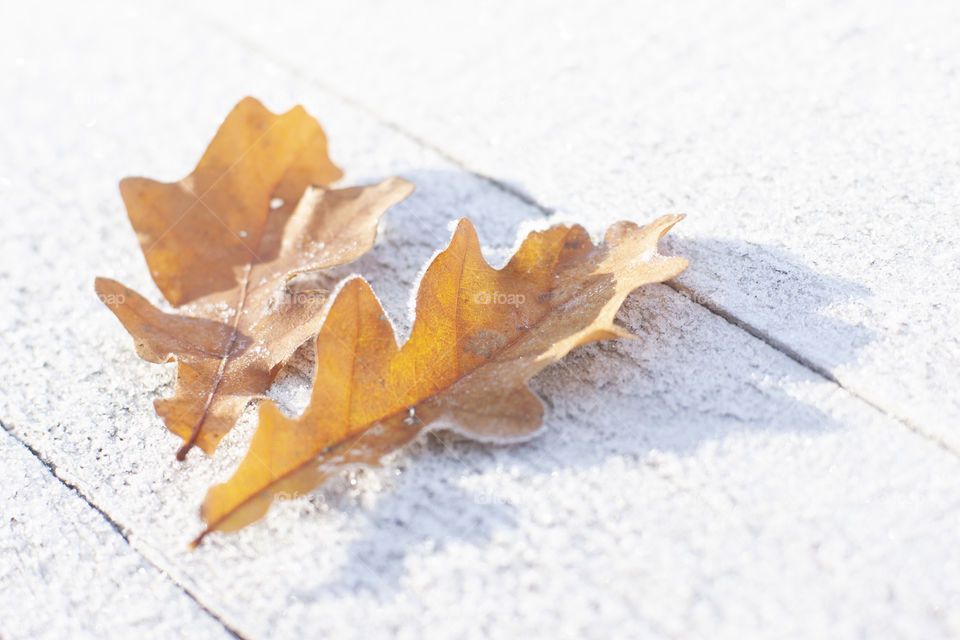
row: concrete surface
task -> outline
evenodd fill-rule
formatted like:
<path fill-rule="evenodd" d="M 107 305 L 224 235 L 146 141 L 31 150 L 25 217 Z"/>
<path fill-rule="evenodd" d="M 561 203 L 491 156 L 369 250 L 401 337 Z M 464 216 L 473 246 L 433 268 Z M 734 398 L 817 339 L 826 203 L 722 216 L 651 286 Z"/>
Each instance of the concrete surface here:
<path fill-rule="evenodd" d="M 167 576 L 132 549 L 113 523 L 95 510 L 71 488 L 61 482 L 36 456 L 4 431 L 0 435 L 0 490 L 4 507 L 2 546 L 0 553 L 0 611 L 0 638 L 100 638 L 104 637 L 173 638 L 192 634 L 202 638 L 231 638 L 225 628 Z"/>
<path fill-rule="evenodd" d="M 960 268 L 960 100 L 960 3 L 813 0 L 786 4 L 749 0 L 726 2 L 516 2 L 508 0 L 472 5 L 417 0 L 400 3 L 344 3 L 317 12 L 312 1 L 300 0 L 279 13 L 265 2 L 217 2 L 197 10 L 228 34 L 288 68 L 332 88 L 474 169 L 524 192 L 542 206 L 603 226 L 624 217 L 678 211 L 690 213 L 673 246 L 695 261 L 679 281 L 703 303 L 730 315 L 885 411 L 960 451 L 960 354 L 960 297 L 955 284 Z"/>
<path fill-rule="evenodd" d="M 761 5 L 637 5 L 629 17 L 603 5 L 594 9 L 493 6 L 487 16 L 441 4 L 397 10 L 388 4 L 290 8 L 259 16 L 255 6 L 133 8 L 117 1 L 88 6 L 52 2 L 5 9 L 0 25 L 1 128 L 0 343 L 4 521 L 0 543 L 0 637 L 32 637 L 36 631 L 202 638 L 231 633 L 250 638 L 489 637 L 951 637 L 960 634 L 960 524 L 957 356 L 957 46 L 947 38 L 959 26 L 952 5 L 913 7 L 907 12 L 807 2 L 780 13 Z M 185 544 L 201 529 L 197 509 L 208 485 L 228 476 L 244 452 L 253 427 L 248 415 L 213 458 L 173 459 L 177 443 L 152 411 L 152 400 L 170 393 L 173 368 L 139 361 L 125 332 L 92 293 L 94 275 L 115 277 L 158 302 L 115 186 L 127 174 L 175 180 L 189 171 L 228 108 L 249 93 L 277 111 L 299 102 L 322 121 L 350 184 L 399 173 L 418 185 L 418 193 L 387 214 L 379 243 L 368 256 L 326 277 L 364 273 L 403 332 L 410 289 L 423 262 L 448 239 L 447 221 L 469 215 L 494 260 L 504 260 L 520 231 L 568 217 L 599 231 L 610 221 L 687 210 L 670 248 L 695 260 L 678 284 L 649 287 L 630 298 L 619 319 L 642 339 L 584 347 L 533 381 L 549 408 L 545 436 L 523 446 L 489 447 L 442 436 L 418 443 L 386 469 L 340 477 L 307 498 L 278 504 L 265 520 L 233 536 L 217 535 L 191 554 Z M 306 403 L 310 353 L 306 348 L 270 393 L 292 412 Z"/>

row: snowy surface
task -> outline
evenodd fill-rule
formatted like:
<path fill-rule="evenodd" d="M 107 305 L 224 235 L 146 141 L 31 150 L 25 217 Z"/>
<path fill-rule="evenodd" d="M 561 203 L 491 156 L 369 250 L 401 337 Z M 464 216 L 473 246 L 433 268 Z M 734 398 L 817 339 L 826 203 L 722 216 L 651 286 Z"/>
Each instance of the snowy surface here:
<path fill-rule="evenodd" d="M 672 247 L 692 258 L 693 266 L 678 280 L 703 302 L 728 313 L 883 410 L 960 450 L 960 340 L 960 117 L 960 2 L 816 1 L 788 3 L 737 0 L 726 2 L 565 2 L 501 0 L 469 6 L 420 0 L 399 3 L 351 2 L 319 12 L 306 0 L 275 15 L 269 3 L 229 0 L 204 11 L 210 20 L 284 65 L 337 90 L 483 174 L 523 191 L 543 206 L 602 227 L 621 218 L 680 211 L 690 214 Z"/>
<path fill-rule="evenodd" d="M 4 505 L 0 554 L 0 638 L 80 638 L 129 637 L 167 639 L 190 634 L 212 638 L 230 638 L 230 634 L 175 583 L 131 548 L 109 520 L 95 510 L 71 488 L 63 484 L 29 450 L 5 432 L 0 432 L 0 498 Z"/>
<path fill-rule="evenodd" d="M 613 6 L 571 3 L 557 9 L 507 2 L 484 15 L 438 3 L 423 10 L 369 2 L 259 14 L 266 7 L 138 10 L 117 1 L 91 7 L 59 2 L 6 8 L 0 24 L 0 195 L 5 208 L 0 230 L 0 402 L 3 520 L 0 524 L 0 636 L 193 637 L 531 637 L 954 637 L 960 634 L 960 367 L 957 348 L 960 214 L 960 50 L 956 4 L 912 6 L 901 14 L 868 3 L 799 3 L 779 14 L 763 4 L 658 3 L 622 17 Z M 619 320 L 641 338 L 584 347 L 533 381 L 549 409 L 544 436 L 523 446 L 491 447 L 440 435 L 415 445 L 387 469 L 338 478 L 305 499 L 279 504 L 266 519 L 234 535 L 214 535 L 192 554 L 185 545 L 201 528 L 197 508 L 208 486 L 227 477 L 243 455 L 253 427 L 249 414 L 212 459 L 197 453 L 176 464 L 177 439 L 163 429 L 151 402 L 170 393 L 174 369 L 138 360 L 126 333 L 92 293 L 94 275 L 114 277 L 158 302 L 115 185 L 133 173 L 172 181 L 188 172 L 229 107 L 249 93 L 279 111 L 299 102 L 322 120 L 349 184 L 400 174 L 417 184 L 416 194 L 387 214 L 376 249 L 328 278 L 359 272 L 369 278 L 403 334 L 410 287 L 425 260 L 448 240 L 448 221 L 469 215 L 494 262 L 505 258 L 519 231 L 558 218 L 580 220 L 599 233 L 612 220 L 687 211 L 669 248 L 694 260 L 678 284 L 651 286 L 629 298 Z M 306 349 L 270 393 L 293 412 L 306 402 L 310 353 Z"/>

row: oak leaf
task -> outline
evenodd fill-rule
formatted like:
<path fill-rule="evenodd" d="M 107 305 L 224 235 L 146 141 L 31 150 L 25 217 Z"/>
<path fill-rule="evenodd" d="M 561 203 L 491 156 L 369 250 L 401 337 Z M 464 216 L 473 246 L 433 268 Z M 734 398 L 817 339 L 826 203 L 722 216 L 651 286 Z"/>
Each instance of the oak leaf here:
<path fill-rule="evenodd" d="M 631 335 L 614 324 L 614 318 L 627 295 L 642 284 L 669 280 L 688 266 L 685 258 L 660 256 L 656 243 L 682 216 L 664 216 L 644 227 L 624 221 L 610 227 L 601 246 L 595 246 L 581 226 L 558 226 L 529 234 L 505 268 L 496 271 L 483 259 L 475 230 L 467 219 L 460 220 L 449 246 L 432 260 L 419 285 L 411 337 L 399 348 L 392 327 L 368 283 L 357 277 L 346 282 L 332 302 L 316 340 L 316 367 L 310 403 L 300 417 L 287 418 L 271 400 L 259 406 L 259 423 L 248 452 L 231 479 L 210 489 L 200 512 L 208 528 L 193 542 L 194 546 L 211 531 L 233 531 L 263 516 L 276 496 L 300 495 L 316 487 L 332 474 L 349 467 L 377 465 L 384 456 L 402 447 L 427 430 L 446 428 L 474 439 L 501 442 L 529 438 L 542 426 L 543 406 L 526 384 L 530 378 L 580 344 Z"/>
<path fill-rule="evenodd" d="M 326 136 L 318 123 L 299 106 L 277 116 L 253 98 L 245 98 L 230 112 L 191 175 L 176 183 L 163 183 L 144 178 L 125 178 L 119 187 L 154 281 L 179 314 L 162 312 L 134 291 L 113 280 L 99 277 L 94 285 L 99 296 L 135 339 L 138 355 L 151 362 L 178 361 L 174 396 L 155 401 L 155 407 L 168 429 L 185 440 L 176 457 L 182 459 L 194 444 L 210 455 L 236 421 L 249 400 L 265 393 L 283 362 L 320 328 L 325 297 L 322 291 L 291 291 L 285 286 L 294 275 L 348 262 L 365 253 L 374 243 L 378 220 L 386 209 L 412 192 L 412 184 L 395 177 L 376 185 L 341 189 L 324 188 L 343 174 L 328 158 Z"/>

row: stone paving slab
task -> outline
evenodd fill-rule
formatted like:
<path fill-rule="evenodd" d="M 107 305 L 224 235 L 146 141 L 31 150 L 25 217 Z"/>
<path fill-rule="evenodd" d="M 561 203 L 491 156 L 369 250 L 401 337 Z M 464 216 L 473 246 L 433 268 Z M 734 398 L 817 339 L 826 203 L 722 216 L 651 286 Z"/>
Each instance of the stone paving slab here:
<path fill-rule="evenodd" d="M 3 504 L 3 520 L 0 529 L 0 636 L 7 640 L 124 637 L 167 639 L 189 635 L 210 638 L 231 638 L 230 632 L 162 573 L 128 545 L 111 523 L 51 473 L 30 451 L 5 432 L 0 432 L 0 498 Z"/>
<path fill-rule="evenodd" d="M 725 2 L 494 2 L 480 4 L 364 1 L 318 8 L 302 0 L 280 12 L 250 0 L 207 4 L 196 11 L 239 41 L 337 91 L 479 172 L 519 189 L 544 207 L 602 227 L 622 217 L 674 212 L 690 213 L 672 245 L 695 262 L 677 281 L 695 297 L 894 416 L 960 452 L 960 118 L 955 117 L 960 100 L 960 4 L 948 1 L 915 3 L 809 0 L 784 5 L 756 0 Z"/>

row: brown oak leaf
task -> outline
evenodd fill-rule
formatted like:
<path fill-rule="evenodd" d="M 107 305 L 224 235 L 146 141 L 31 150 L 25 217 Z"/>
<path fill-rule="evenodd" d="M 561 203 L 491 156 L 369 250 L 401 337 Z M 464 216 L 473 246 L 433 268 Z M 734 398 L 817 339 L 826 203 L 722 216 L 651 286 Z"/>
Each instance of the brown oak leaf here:
<path fill-rule="evenodd" d="M 688 266 L 685 258 L 660 256 L 656 243 L 683 216 L 665 216 L 644 227 L 624 221 L 610 227 L 602 244 L 596 247 L 581 226 L 559 226 L 529 234 L 505 268 L 496 271 L 483 258 L 474 228 L 467 219 L 461 220 L 448 247 L 434 258 L 424 275 L 417 294 L 415 319 L 409 340 L 399 348 L 391 325 L 369 285 L 359 277 L 346 282 L 332 302 L 316 340 L 316 371 L 309 405 L 298 418 L 286 417 L 271 400 L 259 406 L 259 423 L 246 457 L 228 482 L 211 487 L 200 510 L 207 527 L 194 544 L 212 531 L 233 531 L 264 516 L 275 496 L 299 495 L 312 490 L 332 474 L 349 467 L 374 465 L 427 430 L 446 428 L 477 440 L 501 442 L 529 438 L 540 428 L 544 407 L 526 384 L 530 378 L 580 345 L 597 340 L 632 336 L 614 324 L 614 318 L 627 295 L 642 284 L 669 280 Z"/>
<path fill-rule="evenodd" d="M 321 327 L 324 291 L 291 291 L 285 284 L 297 274 L 342 264 L 360 256 L 374 244 L 378 220 L 387 208 L 409 195 L 414 186 L 396 177 L 376 185 L 339 189 L 324 188 L 343 174 L 328 158 L 326 136 L 318 123 L 300 106 L 277 116 L 253 98 L 245 98 L 230 112 L 191 175 L 176 183 L 162 183 L 144 178 L 125 178 L 120 189 L 151 274 L 164 296 L 180 313 L 164 313 L 134 291 L 111 279 L 97 278 L 96 292 L 134 338 L 138 354 L 150 362 L 178 361 L 174 396 L 155 401 L 155 407 L 168 429 L 185 440 L 176 457 L 182 459 L 194 444 L 210 455 L 236 421 L 249 400 L 265 393 L 283 362 Z"/>

